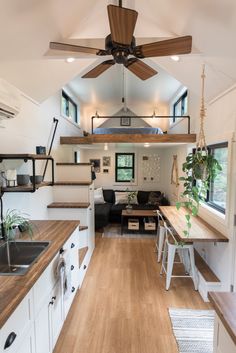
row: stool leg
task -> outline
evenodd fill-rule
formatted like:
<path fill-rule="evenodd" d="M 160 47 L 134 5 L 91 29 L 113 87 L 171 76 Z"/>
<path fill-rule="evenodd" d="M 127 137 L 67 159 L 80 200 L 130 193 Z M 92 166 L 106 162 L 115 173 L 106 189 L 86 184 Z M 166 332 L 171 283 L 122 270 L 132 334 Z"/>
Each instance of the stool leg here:
<path fill-rule="evenodd" d="M 187 250 L 190 250 L 186 248 L 184 249 L 183 250 L 183 262 L 185 269 L 185 273 L 188 274 L 190 273 L 190 268 L 191 268 L 190 264 L 190 260 L 188 254 L 189 256 L 189 251 Z"/>
<path fill-rule="evenodd" d="M 162 262 L 160 274 L 161 276 L 163 273 L 163 269 L 165 268 L 167 260 L 166 261 L 167 257 L 167 244 L 165 241 L 164 245 L 164 249 L 163 253 Z"/>
<path fill-rule="evenodd" d="M 161 257 L 163 249 L 164 242 L 165 236 L 165 230 L 164 228 L 160 226 L 159 238 L 158 249 L 158 257 L 157 261 L 159 262 L 161 261 Z"/>
<path fill-rule="evenodd" d="M 168 251 L 167 268 L 166 285 L 166 290 L 168 290 L 170 286 L 171 279 L 173 268 L 174 260 L 175 256 L 176 246 L 170 245 L 168 247 Z"/>
<path fill-rule="evenodd" d="M 192 277 L 194 284 L 195 291 L 196 290 L 198 290 L 198 287 L 196 273 L 195 264 L 194 255 L 194 251 L 193 246 L 191 246 L 189 247 L 190 261 L 191 267 Z"/>

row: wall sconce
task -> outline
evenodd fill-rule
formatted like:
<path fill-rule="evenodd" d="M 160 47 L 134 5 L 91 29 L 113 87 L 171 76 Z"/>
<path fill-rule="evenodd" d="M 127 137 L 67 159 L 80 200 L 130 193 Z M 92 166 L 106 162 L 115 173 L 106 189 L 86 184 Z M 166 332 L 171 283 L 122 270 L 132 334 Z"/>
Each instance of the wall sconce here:
<path fill-rule="evenodd" d="M 108 144 L 106 142 L 104 145 L 104 151 L 107 151 L 108 149 Z"/>
<path fill-rule="evenodd" d="M 97 110 L 96 110 L 95 114 L 95 118 L 99 118 L 99 116 Z"/>

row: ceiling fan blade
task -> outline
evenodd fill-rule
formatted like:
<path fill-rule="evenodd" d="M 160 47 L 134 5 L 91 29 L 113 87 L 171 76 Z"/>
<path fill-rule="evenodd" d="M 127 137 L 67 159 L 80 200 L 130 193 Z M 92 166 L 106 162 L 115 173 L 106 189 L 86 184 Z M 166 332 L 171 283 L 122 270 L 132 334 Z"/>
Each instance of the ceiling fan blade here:
<path fill-rule="evenodd" d="M 128 64 L 126 64 L 126 68 L 129 70 L 141 79 L 144 80 L 148 79 L 153 76 L 157 74 L 158 72 L 140 60 L 133 58 L 132 58 L 128 60 Z"/>
<path fill-rule="evenodd" d="M 104 55 L 105 50 L 94 48 L 76 45 L 64 43 L 54 42 L 50 42 L 50 46 L 49 44 L 50 49 L 55 50 L 63 51 L 67 52 L 78 53 L 83 53 L 99 55 Z"/>
<path fill-rule="evenodd" d="M 84 75 L 83 74 L 82 78 L 95 78 L 102 74 L 105 71 L 115 64 L 115 61 L 113 60 L 107 60 L 98 65 L 94 68 L 88 72 Z"/>
<path fill-rule="evenodd" d="M 130 9 L 117 6 L 113 5 L 108 5 L 107 7 L 108 11 L 109 23 L 110 25 L 112 41 L 122 45 L 130 45 L 132 40 L 133 35 L 138 14 L 135 10 Z"/>
<path fill-rule="evenodd" d="M 164 56 L 174 55 L 187 54 L 191 52 L 192 46 L 192 37 L 190 36 L 185 36 L 183 37 L 175 38 L 161 41 L 142 45 L 135 47 L 134 51 L 134 55 L 139 58 L 153 57 Z"/>

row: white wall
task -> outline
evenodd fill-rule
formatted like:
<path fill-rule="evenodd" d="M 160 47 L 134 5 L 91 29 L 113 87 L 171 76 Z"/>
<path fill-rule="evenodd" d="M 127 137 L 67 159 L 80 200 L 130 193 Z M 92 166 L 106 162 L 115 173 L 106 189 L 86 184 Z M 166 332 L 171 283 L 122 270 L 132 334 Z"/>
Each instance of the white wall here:
<path fill-rule="evenodd" d="M 205 123 L 206 144 L 218 143 L 228 141 L 229 145 L 228 170 L 228 186 L 227 211 L 225 217 L 221 214 L 209 208 L 202 206 L 199 211 L 199 215 L 214 227 L 224 234 L 229 238 L 229 243 L 225 244 L 221 243 L 197 243 L 196 247 L 201 254 L 205 252 L 207 262 L 222 282 L 222 290 L 229 290 L 229 287 L 233 280 L 232 266 L 235 255 L 234 244 L 234 237 L 233 216 L 235 212 L 235 166 L 236 162 L 235 147 L 233 150 L 233 132 L 236 131 L 236 88 L 233 88 L 220 96 L 209 104 L 207 108 Z M 181 191 L 182 185 L 178 190 L 168 182 L 170 175 L 172 163 L 172 155 L 176 153 L 178 157 L 179 173 L 181 177 L 181 168 L 187 152 L 191 150 L 190 144 L 188 148 L 184 147 L 169 148 L 166 153 L 166 160 L 167 162 L 165 170 L 167 183 L 165 189 L 166 193 L 174 205 L 177 196 Z M 190 105 L 193 126 L 196 126 L 196 132 L 199 128 L 199 115 L 200 99 L 197 104 L 197 97 L 193 97 L 192 102 L 190 99 Z"/>
<path fill-rule="evenodd" d="M 76 135 L 81 134 L 80 129 L 66 119 L 60 116 L 60 101 L 61 93 L 59 90 L 56 95 L 47 99 L 43 104 L 39 105 L 26 96 L 21 95 L 21 104 L 22 106 L 20 114 L 14 119 L 1 121 L 1 125 L 6 128 L 0 128 L 0 153 L 35 153 L 35 148 L 37 145 L 48 146 L 51 138 L 53 125 L 53 116 L 59 119 L 58 127 L 51 154 L 55 159 L 55 161 L 63 161 L 68 162 L 73 161 L 73 148 L 60 146 L 59 141 L 61 135 Z M 40 219 L 47 218 L 47 210 L 46 206 L 52 201 L 52 191 L 50 187 L 46 187 L 40 189 L 34 193 L 5 193 L 3 196 L 4 210 L 13 208 L 21 210 L 29 214 L 32 219 Z M 31 173 L 31 169 L 28 168 L 29 163 L 26 164 L 22 162 L 14 163 L 9 163 L 5 160 L 0 166 L 0 170 L 6 170 L 10 168 L 16 168 L 18 173 Z M 42 174 L 44 167 L 44 163 L 38 162 L 36 173 Z M 48 166 L 48 177 L 50 168 Z"/>
<path fill-rule="evenodd" d="M 101 187 L 101 186 L 105 189 L 121 189 L 123 190 L 127 188 L 135 190 L 158 190 L 163 191 L 165 183 L 164 175 L 165 157 L 165 153 L 163 148 L 154 148 L 124 147 L 110 148 L 110 146 L 108 152 L 100 149 L 86 149 L 81 150 L 81 162 L 88 162 L 90 158 L 95 159 L 101 159 L 101 172 L 96 174 L 95 187 Z M 132 183 L 115 183 L 115 152 L 128 152 L 135 153 L 135 182 L 131 184 Z M 142 156 L 145 155 L 151 155 L 156 154 L 160 157 L 160 178 L 158 182 L 143 181 L 142 164 Z M 111 156 L 111 167 L 102 167 L 102 156 Z M 109 174 L 103 173 L 103 169 L 109 169 Z"/>

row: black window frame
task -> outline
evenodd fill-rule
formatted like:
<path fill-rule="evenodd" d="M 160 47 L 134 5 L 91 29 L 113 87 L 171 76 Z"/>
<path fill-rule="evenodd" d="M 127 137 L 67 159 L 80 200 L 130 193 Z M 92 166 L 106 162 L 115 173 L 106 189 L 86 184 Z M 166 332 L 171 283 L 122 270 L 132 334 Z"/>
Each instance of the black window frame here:
<path fill-rule="evenodd" d="M 67 105 L 66 103 L 66 117 L 69 118 L 70 118 L 69 111 L 69 102 L 74 106 L 75 110 L 75 119 L 73 119 L 74 122 L 78 124 L 78 107 L 76 103 L 71 98 L 63 89 L 62 91 L 62 96 L 66 101 Z"/>
<path fill-rule="evenodd" d="M 226 208 L 222 207 L 217 204 L 216 204 L 210 200 L 210 190 L 211 192 L 210 188 L 207 192 L 206 198 L 203 201 L 205 204 L 221 213 L 225 215 L 226 211 Z M 219 142 L 221 143 L 212 144 L 207 146 L 207 148 L 208 154 L 212 154 L 215 149 L 228 147 L 228 142 Z M 192 185 L 196 185 L 196 180 L 194 180 Z M 193 149 L 193 153 L 196 153 L 196 149 Z M 214 184 L 214 180 L 212 183 L 212 181 L 209 183 Z M 228 168 L 228 165 L 227 166 Z"/>
<path fill-rule="evenodd" d="M 124 183 L 130 182 L 132 180 L 118 180 L 118 170 L 121 169 L 132 169 L 132 179 L 134 179 L 135 175 L 135 153 L 130 153 L 126 152 L 122 153 L 123 152 L 117 152 L 119 153 L 115 153 L 115 182 Z M 118 157 L 122 155 L 131 155 L 132 157 L 132 167 L 118 167 Z"/>
<path fill-rule="evenodd" d="M 176 122 L 176 117 L 180 116 L 179 115 L 176 115 L 175 109 L 176 111 L 176 107 L 181 101 L 181 116 L 184 116 L 184 101 L 188 95 L 188 90 L 186 90 L 175 102 L 173 105 L 173 114 L 172 123 Z"/>

